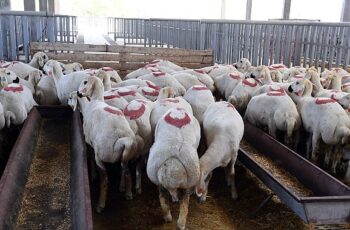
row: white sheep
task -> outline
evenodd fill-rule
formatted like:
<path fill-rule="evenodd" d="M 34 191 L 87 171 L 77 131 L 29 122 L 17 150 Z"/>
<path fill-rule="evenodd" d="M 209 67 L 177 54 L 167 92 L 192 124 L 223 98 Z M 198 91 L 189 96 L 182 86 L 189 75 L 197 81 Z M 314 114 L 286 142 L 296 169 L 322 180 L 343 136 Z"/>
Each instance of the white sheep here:
<path fill-rule="evenodd" d="M 211 78 L 215 80 L 215 78 L 224 74 L 228 74 L 232 72 L 237 71 L 237 69 L 232 65 L 223 65 L 215 64 L 211 69 L 210 71 L 206 72 Z"/>
<path fill-rule="evenodd" d="M 98 167 L 100 175 L 100 194 L 96 212 L 101 212 L 105 206 L 108 183 L 107 173 L 104 162 L 113 163 L 121 161 L 126 178 L 126 199 L 132 199 L 131 184 L 131 176 L 128 167 L 128 161 L 135 157 L 137 148 L 137 141 L 135 135 L 131 129 L 122 111 L 116 108 L 110 106 L 104 103 L 103 94 L 104 90 L 102 81 L 96 77 L 90 76 L 82 82 L 79 88 L 78 94 L 90 98 L 90 103 L 86 100 L 79 100 L 79 102 L 83 107 L 82 111 L 84 118 L 83 128 L 85 136 L 86 142 L 92 146 L 94 150 L 96 163 Z"/>
<path fill-rule="evenodd" d="M 116 84 L 120 83 L 121 81 L 122 83 L 122 80 L 117 71 L 110 67 L 101 67 L 103 68 L 99 68 L 104 71 L 109 75 L 112 82 L 112 87 L 116 87 Z"/>
<path fill-rule="evenodd" d="M 57 92 L 54 80 L 52 76 L 43 75 L 38 83 L 36 87 L 35 98 L 35 99 L 39 105 L 57 105 L 60 103 L 57 94 Z"/>
<path fill-rule="evenodd" d="M 160 68 L 164 67 L 171 70 L 176 71 L 180 71 L 184 69 L 180 66 L 170 61 L 161 59 L 157 59 L 152 61 L 148 64 L 151 65 L 156 65 L 151 67 L 155 67 L 162 71 L 162 69 Z M 169 73 L 171 72 L 166 72 Z"/>
<path fill-rule="evenodd" d="M 162 72 L 152 72 L 152 73 L 144 75 L 138 78 L 144 80 L 148 80 L 152 82 L 158 86 L 163 88 L 164 87 L 172 87 L 175 91 L 177 96 L 181 96 L 185 94 L 186 90 L 185 89 L 172 75 Z"/>
<path fill-rule="evenodd" d="M 213 95 L 210 90 L 206 87 L 201 85 L 195 85 L 188 89 L 183 98 L 191 105 L 193 112 L 193 114 L 199 122 L 202 125 L 204 112 L 205 112 L 210 104 L 215 102 L 215 99 Z"/>
<path fill-rule="evenodd" d="M 38 51 L 40 52 L 35 53 L 31 59 L 31 61 L 27 64 L 37 69 L 41 69 L 49 59 L 47 55 L 43 52 L 42 52 Z"/>
<path fill-rule="evenodd" d="M 234 65 L 237 70 L 242 73 L 244 73 L 248 72 L 251 68 L 252 66 L 250 61 L 248 61 L 250 60 L 246 58 L 242 58 Z"/>
<path fill-rule="evenodd" d="M 214 79 L 215 85 L 218 91 L 224 98 L 228 99 L 228 98 L 232 93 L 234 88 L 244 79 L 244 75 L 241 73 L 237 71 L 235 71 L 233 72 L 219 76 Z"/>
<path fill-rule="evenodd" d="M 83 66 L 81 66 L 83 65 L 77 62 L 72 62 L 74 63 L 69 63 L 63 64 L 65 63 L 60 63 L 62 71 L 64 75 L 69 74 L 75 72 L 84 70 Z"/>
<path fill-rule="evenodd" d="M 242 81 L 236 86 L 232 92 L 232 93 L 228 98 L 228 102 L 229 102 L 234 105 L 237 110 L 241 112 L 244 112 L 249 101 L 254 93 L 260 86 L 260 82 L 254 79 L 250 78 Z"/>
<path fill-rule="evenodd" d="M 28 80 L 23 79 L 18 77 L 17 76 L 13 71 L 6 69 L 5 70 L 5 74 L 6 72 L 8 82 L 11 83 L 18 83 L 23 85 L 30 89 L 30 90 L 34 96 L 35 95 L 36 87 L 42 76 L 42 72 L 38 70 L 33 71 L 29 73 L 28 78 Z"/>
<path fill-rule="evenodd" d="M 137 78 L 144 75 L 154 72 L 159 72 L 160 70 L 154 67 L 152 67 L 148 65 L 146 65 L 146 66 L 133 71 L 129 73 L 125 76 L 124 80 L 133 79 Z"/>
<path fill-rule="evenodd" d="M 295 104 L 291 98 L 287 95 L 283 88 L 281 88 L 277 90 L 272 90 L 266 93 L 261 94 L 257 96 L 252 97 L 248 104 L 246 109 L 244 118 L 252 124 L 256 126 L 261 126 L 268 127 L 269 134 L 275 138 L 277 137 L 277 130 L 285 132 L 285 143 L 291 147 L 292 141 L 292 135 L 300 128 L 301 122 L 300 117 Z"/>
<path fill-rule="evenodd" d="M 187 91 L 190 87 L 191 87 L 195 85 L 204 85 L 204 84 L 200 82 L 196 76 L 189 73 L 182 72 L 176 73 L 172 75 Z"/>
<path fill-rule="evenodd" d="M 20 62 L 14 61 L 6 68 L 9 70 L 13 71 L 19 78 L 26 79 L 28 78 L 30 72 L 37 71 L 38 69 L 33 67 L 28 64 Z"/>
<path fill-rule="evenodd" d="M 203 84 L 213 92 L 215 91 L 214 81 L 213 80 L 204 70 L 200 69 L 186 69 L 188 70 L 184 70 L 176 73 L 180 73 L 183 72 L 191 74 L 197 77 L 197 78 L 200 83 L 198 84 Z"/>
<path fill-rule="evenodd" d="M 308 150 L 312 146 L 311 160 L 316 161 L 316 154 L 318 150 L 320 140 L 329 145 L 334 145 L 338 146 L 341 144 L 345 144 L 349 142 L 350 130 L 350 119 L 344 110 L 335 100 L 328 98 L 314 98 L 311 96 L 312 90 L 312 84 L 308 79 L 304 79 L 293 82 L 288 89 L 292 94 L 293 100 L 297 103 L 297 107 L 301 117 L 305 129 L 311 134 L 307 143 Z M 333 161 L 332 168 L 332 172 L 335 172 L 337 161 Z M 332 117 L 336 117 L 338 119 L 329 119 Z M 337 151 L 334 155 L 340 153 Z"/>
<path fill-rule="evenodd" d="M 136 89 L 139 94 L 140 94 L 149 100 L 153 101 L 157 100 L 158 96 L 160 91 L 153 88 L 146 86 L 142 86 L 144 87 L 139 87 Z"/>
<path fill-rule="evenodd" d="M 203 127 L 208 147 L 205 153 L 200 159 L 200 178 L 196 186 L 196 194 L 200 197 L 201 201 L 205 201 L 208 189 L 208 186 L 213 170 L 218 167 L 227 167 L 227 178 L 231 188 L 231 195 L 233 199 L 237 199 L 237 193 L 235 183 L 235 170 L 234 168 L 237 157 L 240 142 L 243 136 L 244 130 L 244 124 L 241 116 L 231 104 L 227 102 L 216 102 L 209 105 L 203 116 Z"/>
<path fill-rule="evenodd" d="M 127 79 L 129 80 L 125 80 L 117 84 L 116 87 L 120 87 L 133 86 L 147 86 L 156 90 L 160 90 L 161 88 L 152 82 L 147 80 L 135 79 Z"/>
<path fill-rule="evenodd" d="M 124 98 L 125 99 L 129 102 L 131 102 L 133 100 L 138 99 L 147 100 L 147 98 L 146 98 L 139 93 L 135 90 L 131 89 L 127 87 L 117 87 L 119 88 L 114 88 L 109 91 L 118 93 L 119 96 Z"/>
<path fill-rule="evenodd" d="M 199 178 L 200 171 L 199 162 L 197 151 L 200 139 L 200 127 L 198 122 L 192 114 L 182 109 L 174 108 L 166 112 L 159 121 L 156 128 L 154 143 L 151 148 L 147 164 L 147 174 L 150 180 L 159 187 L 159 197 L 164 220 L 168 222 L 172 221 L 172 217 L 169 204 L 167 200 L 166 191 L 170 193 L 173 201 L 180 201 L 180 208 L 179 217 L 177 221 L 177 229 L 185 229 L 188 210 L 190 193 L 197 182 Z"/>

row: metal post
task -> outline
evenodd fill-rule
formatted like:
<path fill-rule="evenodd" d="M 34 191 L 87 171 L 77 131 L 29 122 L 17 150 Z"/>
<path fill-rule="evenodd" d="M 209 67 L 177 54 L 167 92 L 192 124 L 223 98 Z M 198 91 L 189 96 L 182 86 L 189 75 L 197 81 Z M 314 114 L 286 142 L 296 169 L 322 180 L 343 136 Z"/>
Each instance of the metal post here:
<path fill-rule="evenodd" d="M 11 10 L 11 1 L 9 0 L 0 0 L 0 10 Z"/>
<path fill-rule="evenodd" d="M 252 1 L 254 0 L 247 0 L 246 9 L 246 20 L 251 20 L 252 5 Z"/>
<path fill-rule="evenodd" d="M 35 11 L 35 0 L 23 0 L 24 7 L 24 11 Z"/>
<path fill-rule="evenodd" d="M 39 0 L 39 11 L 45 11 L 45 13 L 48 9 L 48 2 L 47 1 L 49 0 Z"/>
<path fill-rule="evenodd" d="M 283 19 L 289 19 L 290 17 L 291 1 L 292 0 L 284 0 L 283 13 Z"/>
<path fill-rule="evenodd" d="M 342 8 L 341 17 L 340 21 L 343 22 L 350 22 L 350 0 L 343 0 L 343 4 Z"/>

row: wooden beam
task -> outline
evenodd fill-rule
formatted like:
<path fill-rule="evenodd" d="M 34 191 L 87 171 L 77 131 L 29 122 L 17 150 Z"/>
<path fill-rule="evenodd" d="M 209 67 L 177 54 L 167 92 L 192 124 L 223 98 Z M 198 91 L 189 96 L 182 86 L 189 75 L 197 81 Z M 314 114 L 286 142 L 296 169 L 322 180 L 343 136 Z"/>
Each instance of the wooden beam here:
<path fill-rule="evenodd" d="M 246 7 L 246 20 L 251 20 L 252 6 L 252 0 L 247 0 Z"/>
<path fill-rule="evenodd" d="M 350 22 L 350 0 L 343 0 L 342 10 L 341 14 L 341 18 L 340 21 L 343 22 Z"/>
<path fill-rule="evenodd" d="M 290 19 L 290 14 L 291 4 L 291 0 L 284 0 L 283 11 L 283 19 Z"/>

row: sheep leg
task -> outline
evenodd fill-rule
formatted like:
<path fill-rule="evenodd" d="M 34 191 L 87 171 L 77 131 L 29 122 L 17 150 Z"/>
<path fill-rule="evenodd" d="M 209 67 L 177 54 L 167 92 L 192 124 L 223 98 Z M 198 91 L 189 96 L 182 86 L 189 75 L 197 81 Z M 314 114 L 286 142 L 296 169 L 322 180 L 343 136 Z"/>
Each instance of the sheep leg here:
<path fill-rule="evenodd" d="M 181 230 L 184 230 L 186 226 L 186 223 L 188 212 L 189 201 L 190 195 L 188 191 L 185 191 L 185 192 L 180 200 L 180 210 L 179 217 L 177 221 L 177 228 Z"/>
<path fill-rule="evenodd" d="M 206 199 L 208 191 L 208 186 L 213 174 L 214 173 L 210 172 L 207 177 L 206 176 L 204 183 L 205 181 L 205 186 L 206 188 L 199 200 L 200 203 L 202 203 L 206 201 Z"/>
<path fill-rule="evenodd" d="M 307 159 L 310 159 L 311 158 L 310 154 L 311 150 L 312 136 L 313 135 L 309 134 L 306 144 L 306 153 L 305 155 Z"/>
<path fill-rule="evenodd" d="M 329 147 L 326 152 L 325 150 L 324 162 L 324 166 L 327 167 L 330 165 L 330 161 L 332 153 L 331 149 Z"/>
<path fill-rule="evenodd" d="M 172 221 L 172 217 L 170 207 L 167 199 L 167 195 L 165 190 L 163 188 L 159 187 L 159 197 L 161 208 L 163 215 L 164 221 L 166 222 L 170 222 Z"/>
<path fill-rule="evenodd" d="M 231 182 L 231 195 L 232 199 L 236 200 L 238 198 L 237 191 L 235 183 L 235 159 L 234 157 L 231 161 L 230 166 L 230 173 L 229 177 Z M 237 157 L 237 154 L 236 155 Z"/>
<path fill-rule="evenodd" d="M 336 172 L 336 168 L 342 157 L 342 152 L 341 154 L 340 148 L 341 147 L 337 146 L 336 145 L 335 150 L 333 154 L 332 164 L 331 169 L 331 171 L 334 175 Z"/>
<path fill-rule="evenodd" d="M 133 197 L 132 192 L 132 179 L 128 165 L 128 162 L 123 162 L 121 163 L 122 167 L 122 170 L 124 175 L 125 181 L 125 196 L 126 200 L 132 200 Z"/>
<path fill-rule="evenodd" d="M 136 193 L 138 194 L 142 194 L 142 172 L 144 159 L 142 156 L 138 161 L 136 167 Z"/>
<path fill-rule="evenodd" d="M 121 170 L 121 177 L 119 187 L 119 191 L 121 192 L 125 192 L 125 173 L 122 167 Z"/>
<path fill-rule="evenodd" d="M 231 180 L 229 179 L 230 171 L 229 167 L 224 167 L 225 174 L 225 178 L 227 185 L 227 186 L 231 186 Z"/>
<path fill-rule="evenodd" d="M 319 146 L 319 134 L 317 133 L 313 133 L 312 138 L 312 146 L 311 161 L 315 163 L 317 162 L 317 154 Z"/>
<path fill-rule="evenodd" d="M 98 166 L 98 170 L 100 177 L 100 192 L 99 197 L 98 204 L 96 209 L 98 213 L 100 213 L 104 210 L 105 206 L 107 193 L 108 185 L 108 179 L 106 170 L 99 167 Z"/>
<path fill-rule="evenodd" d="M 271 119 L 269 122 L 268 126 L 269 132 L 269 133 L 272 137 L 276 139 L 276 126 L 273 120 Z"/>

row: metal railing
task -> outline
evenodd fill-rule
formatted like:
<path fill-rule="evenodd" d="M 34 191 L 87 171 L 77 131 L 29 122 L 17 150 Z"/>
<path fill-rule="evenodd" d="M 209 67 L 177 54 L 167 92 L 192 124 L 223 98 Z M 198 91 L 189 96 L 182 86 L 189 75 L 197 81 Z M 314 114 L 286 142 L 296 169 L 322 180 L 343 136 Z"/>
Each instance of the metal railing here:
<path fill-rule="evenodd" d="M 115 41 L 119 39 L 123 40 L 124 44 L 129 45 L 144 45 L 145 31 L 145 19 L 133 18 L 113 18 L 109 17 L 108 20 L 108 35 L 112 35 Z"/>
<path fill-rule="evenodd" d="M 192 49 L 213 49 L 214 62 L 227 64 L 237 62 L 240 58 L 245 57 L 251 60 L 253 65 L 283 63 L 289 66 L 293 65 L 314 66 L 323 68 L 327 67 L 341 67 L 345 68 L 349 65 L 350 53 L 350 23 L 332 23 L 293 21 L 249 21 L 227 20 L 188 20 L 166 19 L 129 19 L 123 21 L 122 26 L 116 26 L 119 37 L 129 40 L 136 39 L 135 35 L 137 34 L 137 39 L 144 42 L 144 46 L 155 47 L 174 47 Z M 135 20 L 143 20 L 144 24 L 144 35 L 139 27 L 137 33 L 134 29 Z"/>
<path fill-rule="evenodd" d="M 18 60 L 20 55 L 24 55 L 25 61 L 29 61 L 29 43 L 33 41 L 47 41 L 54 42 L 58 41 L 65 42 L 74 42 L 77 34 L 76 18 L 75 16 L 47 14 L 46 12 L 11 11 L 0 11 L 0 59 L 9 60 Z"/>

